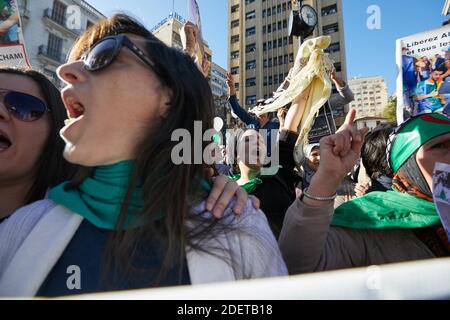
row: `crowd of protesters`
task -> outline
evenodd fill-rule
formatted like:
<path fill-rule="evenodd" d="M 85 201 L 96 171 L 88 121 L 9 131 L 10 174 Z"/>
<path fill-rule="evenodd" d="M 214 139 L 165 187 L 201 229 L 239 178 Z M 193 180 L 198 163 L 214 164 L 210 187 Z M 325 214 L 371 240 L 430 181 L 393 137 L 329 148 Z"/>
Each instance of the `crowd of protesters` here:
<path fill-rule="evenodd" d="M 432 199 L 432 179 L 435 162 L 450 163 L 450 118 L 442 114 L 431 113 L 414 117 L 400 125 L 384 125 L 372 130 L 354 128 L 356 110 L 350 110 L 343 125 L 335 133 L 321 139 L 320 143 L 304 145 L 300 161 L 293 156 L 299 137 L 298 129 L 310 91 L 305 90 L 277 113 L 277 120 L 254 112 L 268 101 L 260 99 L 252 113 L 239 106 L 232 75 L 228 75 L 230 107 L 242 122 L 234 137 L 235 157 L 227 147 L 215 165 L 193 162 L 176 165 L 170 157 L 176 144 L 171 135 L 178 128 L 195 135 L 194 122 L 201 121 L 203 133 L 213 127 L 214 114 L 211 89 L 206 78 L 210 66 L 199 63 L 194 54 L 199 31 L 189 22 L 182 29 L 183 51 L 168 47 L 137 21 L 122 13 L 96 23 L 80 36 L 71 51 L 68 61 L 56 72 L 65 85 L 61 92 L 38 71 L 7 68 L 0 69 L 0 285 L 0 296 L 56 296 L 270 277 L 449 256 L 450 244 Z M 354 97 L 347 85 L 331 70 L 329 76 L 339 92 L 329 100 L 331 108 L 349 103 Z M 81 271 L 81 286 L 68 286 L 68 269 L 76 265 Z M 355 188 L 347 198 L 339 197 L 338 191 L 351 178 Z M 212 141 L 203 141 L 200 152 L 206 152 Z M 195 152 L 195 140 L 188 143 Z"/>

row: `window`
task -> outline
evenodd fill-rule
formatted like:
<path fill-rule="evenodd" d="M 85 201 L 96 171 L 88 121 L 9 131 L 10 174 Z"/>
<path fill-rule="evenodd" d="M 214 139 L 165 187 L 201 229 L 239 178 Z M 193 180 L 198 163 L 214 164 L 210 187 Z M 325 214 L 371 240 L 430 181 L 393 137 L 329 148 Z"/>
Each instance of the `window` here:
<path fill-rule="evenodd" d="M 282 11 L 285 12 L 286 10 L 286 3 L 283 3 L 282 6 Z"/>
<path fill-rule="evenodd" d="M 266 68 L 268 67 L 268 64 L 267 59 L 264 59 L 263 62 L 263 67 Z"/>
<path fill-rule="evenodd" d="M 256 0 L 246 0 L 245 3 L 247 5 L 252 3 Z"/>
<path fill-rule="evenodd" d="M 253 96 L 247 96 L 246 99 L 246 105 L 255 105 L 256 103 L 256 95 L 251 95 Z"/>
<path fill-rule="evenodd" d="M 341 51 L 340 50 L 340 44 L 341 43 L 338 42 L 334 43 L 330 44 L 330 45 L 325 51 L 329 53 L 333 53 Z"/>
<path fill-rule="evenodd" d="M 268 79 L 267 81 L 268 77 L 266 75 L 264 78 L 263 85 L 266 86 L 267 86 L 267 85 Z"/>
<path fill-rule="evenodd" d="M 340 62 L 336 63 L 334 65 L 336 72 L 340 72 L 342 71 L 342 67 Z"/>
<path fill-rule="evenodd" d="M 273 80 L 272 76 L 269 76 L 268 84 L 271 85 L 273 84 Z"/>
<path fill-rule="evenodd" d="M 268 67 L 272 67 L 272 58 L 269 58 L 268 61 Z"/>
<path fill-rule="evenodd" d="M 231 52 L 230 57 L 231 55 L 231 59 L 238 59 L 239 57 L 239 51 L 235 51 Z"/>
<path fill-rule="evenodd" d="M 65 25 L 65 20 L 66 16 L 67 6 L 59 1 L 55 1 L 53 5 L 52 15 L 51 19 L 62 25 Z"/>
<path fill-rule="evenodd" d="M 273 59 L 273 65 L 276 66 L 278 65 L 278 59 L 279 58 L 275 57 Z"/>
<path fill-rule="evenodd" d="M 278 41 L 278 47 L 282 47 L 282 43 L 283 39 L 281 38 L 279 38 Z"/>
<path fill-rule="evenodd" d="M 279 62 L 279 65 L 282 65 L 283 63 L 283 56 L 279 56 L 278 58 Z"/>
<path fill-rule="evenodd" d="M 273 23 L 272 28 L 273 32 L 274 31 L 278 30 L 276 28 L 276 23 Z"/>
<path fill-rule="evenodd" d="M 289 38 L 285 37 L 283 39 L 283 46 L 287 46 L 288 44 L 288 39 Z"/>
<path fill-rule="evenodd" d="M 271 25 L 269 24 L 267 27 L 267 32 L 270 33 L 271 33 L 272 29 Z"/>
<path fill-rule="evenodd" d="M 49 33 L 48 44 L 47 53 L 50 57 L 59 61 L 61 60 L 62 50 L 63 39 L 51 33 Z"/>
<path fill-rule="evenodd" d="M 231 74 L 235 75 L 238 74 L 239 74 L 239 67 L 232 67 L 231 70 Z"/>
<path fill-rule="evenodd" d="M 251 11 L 251 12 L 246 13 L 246 20 L 254 19 L 256 16 L 256 15 L 255 11 Z"/>
<path fill-rule="evenodd" d="M 266 17 L 266 12 L 265 8 L 262 12 L 262 16 L 263 18 Z"/>
<path fill-rule="evenodd" d="M 325 16 L 336 13 L 337 11 L 337 4 L 336 4 L 322 8 L 321 12 L 322 16 Z"/>
<path fill-rule="evenodd" d="M 282 28 L 282 23 L 280 20 L 278 23 L 278 30 L 281 30 Z"/>
<path fill-rule="evenodd" d="M 87 21 L 86 29 L 89 29 L 93 24 L 94 26 L 94 23 L 88 20 Z"/>
<path fill-rule="evenodd" d="M 280 74 L 279 77 L 279 83 L 282 83 L 284 80 L 283 74 Z"/>
<path fill-rule="evenodd" d="M 323 35 L 328 35 L 339 31 L 339 28 L 338 23 L 334 23 L 336 24 L 328 25 L 323 27 Z"/>
<path fill-rule="evenodd" d="M 271 10 L 269 7 L 267 10 L 267 17 L 271 16 Z"/>
<path fill-rule="evenodd" d="M 263 34 L 266 34 L 267 30 L 266 31 L 266 26 L 263 26 Z"/>
<path fill-rule="evenodd" d="M 274 78 L 274 84 L 278 84 L 278 75 L 275 75 Z"/>
<path fill-rule="evenodd" d="M 252 28 L 247 28 L 246 31 L 246 36 L 248 36 L 255 35 L 256 33 L 256 28 L 254 27 L 250 27 Z"/>
<path fill-rule="evenodd" d="M 239 35 L 235 35 L 231 37 L 231 44 L 233 44 L 239 42 Z"/>
<path fill-rule="evenodd" d="M 288 1 L 287 6 L 288 6 L 288 10 L 291 10 L 292 9 L 292 5 L 291 1 Z"/>
<path fill-rule="evenodd" d="M 248 70 L 257 68 L 256 67 L 256 60 L 253 60 L 246 63 L 246 69 Z"/>
<path fill-rule="evenodd" d="M 268 48 L 268 50 L 272 49 L 272 43 L 273 42 L 269 41 L 267 46 Z"/>
<path fill-rule="evenodd" d="M 267 51 L 267 44 L 265 41 L 263 44 L 263 51 Z"/>
<path fill-rule="evenodd" d="M 284 29 L 287 28 L 287 21 L 285 18 L 283 21 L 283 27 Z"/>
<path fill-rule="evenodd" d="M 235 5 L 231 7 L 231 13 L 235 13 L 239 11 L 239 5 Z"/>
<path fill-rule="evenodd" d="M 247 87 L 251 87 L 256 86 L 256 78 L 248 78 L 245 82 L 245 86 Z"/>
<path fill-rule="evenodd" d="M 282 9 L 281 4 L 277 6 L 277 13 L 281 13 L 282 11 Z"/>
<path fill-rule="evenodd" d="M 239 26 L 239 20 L 235 20 L 231 22 L 231 28 L 234 28 Z"/>
<path fill-rule="evenodd" d="M 292 52 L 289 56 L 289 62 L 294 62 L 294 56 Z"/>
<path fill-rule="evenodd" d="M 253 44 L 247 45 L 246 48 L 246 53 L 255 52 L 256 50 L 256 45 L 254 42 Z"/>

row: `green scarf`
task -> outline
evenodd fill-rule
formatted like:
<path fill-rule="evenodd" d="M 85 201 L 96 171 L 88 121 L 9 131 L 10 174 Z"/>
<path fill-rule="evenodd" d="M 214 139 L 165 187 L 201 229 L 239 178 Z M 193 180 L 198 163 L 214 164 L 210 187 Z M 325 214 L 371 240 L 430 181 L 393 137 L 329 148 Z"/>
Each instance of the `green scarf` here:
<path fill-rule="evenodd" d="M 440 224 L 440 220 L 434 203 L 429 201 L 418 198 L 408 194 L 394 191 L 389 191 L 385 192 L 372 192 L 362 197 L 354 199 L 343 204 L 335 210 L 332 225 L 335 226 L 359 229 L 382 229 L 403 228 L 408 229 L 429 227 Z"/>
<path fill-rule="evenodd" d="M 245 184 L 241 186 L 247 193 L 252 194 L 258 185 L 262 184 L 262 180 L 261 177 L 263 177 L 259 174 L 254 178 L 250 180 L 250 181 Z M 228 177 L 234 181 L 238 181 L 241 177 L 240 173 L 236 175 Z"/>
<path fill-rule="evenodd" d="M 102 229 L 113 230 L 117 227 L 117 223 L 121 208 L 133 169 L 133 161 L 124 161 L 113 165 L 96 167 L 93 176 L 85 179 L 77 189 L 65 190 L 68 182 L 62 184 L 50 190 L 49 195 L 50 199 L 59 204 L 82 216 L 97 227 Z M 124 229 L 128 229 L 132 223 L 136 226 L 136 213 L 142 209 L 144 203 L 141 194 L 141 187 L 137 185 L 130 200 L 129 210 L 124 223 Z"/>

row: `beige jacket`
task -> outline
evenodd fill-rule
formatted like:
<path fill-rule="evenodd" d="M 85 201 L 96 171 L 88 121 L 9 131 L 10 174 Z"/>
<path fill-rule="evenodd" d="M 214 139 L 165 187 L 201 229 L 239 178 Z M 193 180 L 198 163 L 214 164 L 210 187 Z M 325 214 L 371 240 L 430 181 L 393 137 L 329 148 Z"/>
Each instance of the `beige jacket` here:
<path fill-rule="evenodd" d="M 330 226 L 334 210 L 333 203 L 318 208 L 305 205 L 301 200 L 297 199 L 288 210 L 286 214 L 279 240 L 280 249 L 287 265 L 290 274 L 294 274 L 311 272 L 391 263 L 432 258 L 436 257 L 427 246 L 419 240 L 411 230 L 405 229 L 377 230 L 353 229 Z"/>

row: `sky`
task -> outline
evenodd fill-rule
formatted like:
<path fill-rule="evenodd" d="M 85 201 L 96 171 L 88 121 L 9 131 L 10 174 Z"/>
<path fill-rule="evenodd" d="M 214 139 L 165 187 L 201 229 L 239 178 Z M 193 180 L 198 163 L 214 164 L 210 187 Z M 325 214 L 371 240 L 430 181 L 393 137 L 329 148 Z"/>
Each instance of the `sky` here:
<path fill-rule="evenodd" d="M 445 0 L 343 0 L 344 28 L 348 77 L 382 75 L 388 83 L 388 95 L 394 93 L 397 70 L 395 62 L 395 41 L 400 38 L 424 31 L 440 27 L 446 19 L 441 13 Z M 124 11 L 132 14 L 143 22 L 150 29 L 167 16 L 172 11 L 174 3 L 175 11 L 187 19 L 187 0 L 87 0 L 95 7 L 107 16 L 119 11 Z M 202 19 L 202 32 L 205 39 L 213 51 L 213 61 L 225 68 L 227 67 L 227 20 L 228 0 L 198 0 Z M 372 15 L 366 12 L 370 5 L 377 5 L 380 9 L 380 29 L 369 30 L 367 26 L 367 20 Z"/>

